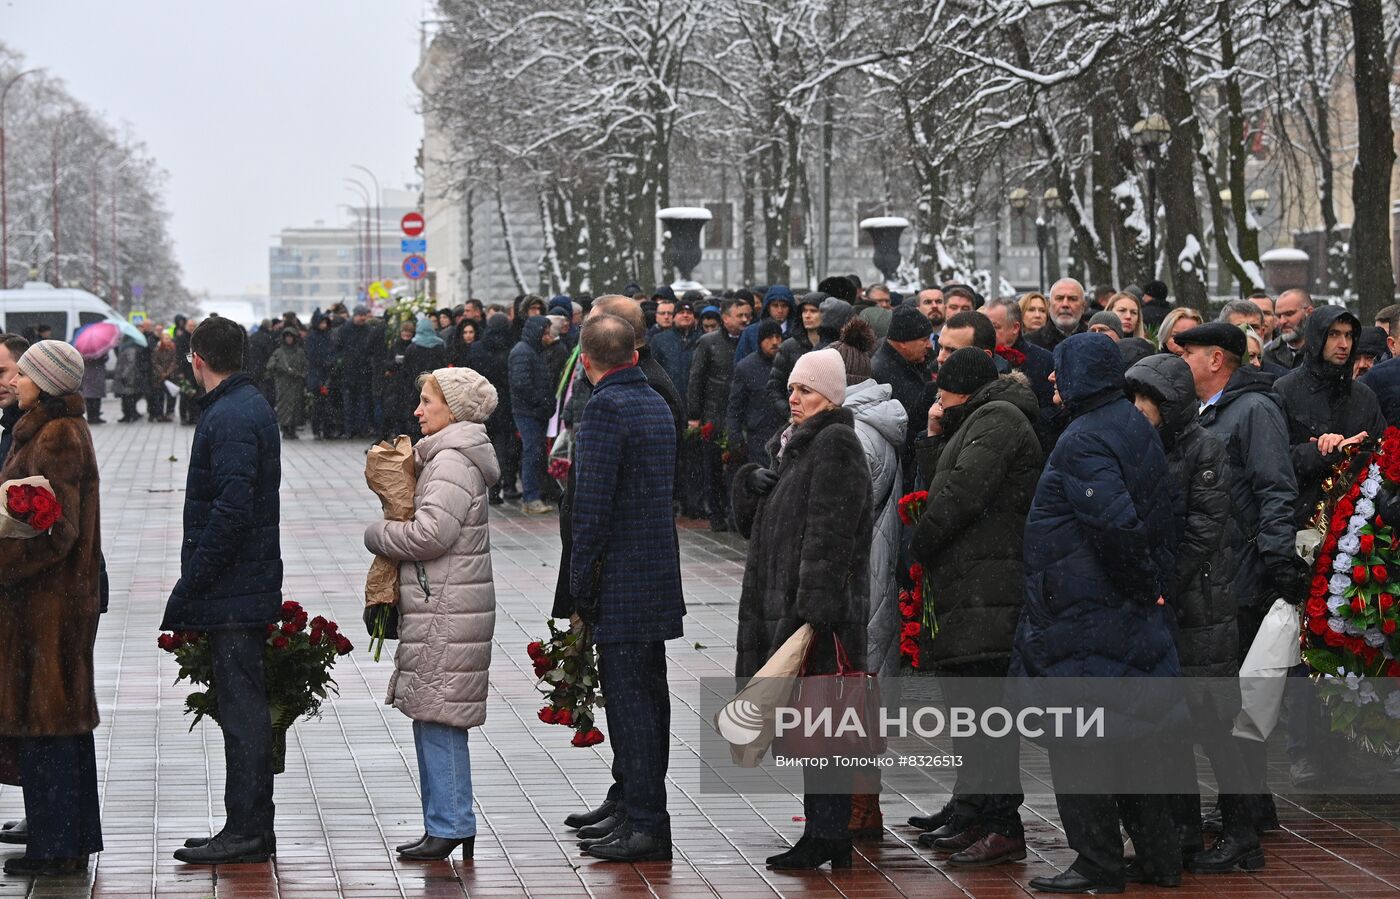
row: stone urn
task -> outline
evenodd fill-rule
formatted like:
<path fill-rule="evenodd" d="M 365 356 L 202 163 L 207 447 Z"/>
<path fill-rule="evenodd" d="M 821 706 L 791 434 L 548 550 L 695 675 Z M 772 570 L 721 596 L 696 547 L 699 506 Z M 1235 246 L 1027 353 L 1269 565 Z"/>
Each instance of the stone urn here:
<path fill-rule="evenodd" d="M 711 211 L 700 207 L 667 207 L 658 213 L 658 220 L 663 224 L 665 243 L 663 265 L 667 272 L 675 270 L 677 282 L 691 283 L 691 271 L 700 263 L 702 256 L 700 241 L 703 228 L 712 218 Z"/>
<path fill-rule="evenodd" d="M 910 222 L 902 217 L 885 216 L 860 220 L 859 227 L 870 235 L 874 248 L 872 260 L 875 266 L 881 273 L 886 282 L 892 282 L 896 280 L 901 258 L 899 242 L 903 231 L 910 226 Z"/>

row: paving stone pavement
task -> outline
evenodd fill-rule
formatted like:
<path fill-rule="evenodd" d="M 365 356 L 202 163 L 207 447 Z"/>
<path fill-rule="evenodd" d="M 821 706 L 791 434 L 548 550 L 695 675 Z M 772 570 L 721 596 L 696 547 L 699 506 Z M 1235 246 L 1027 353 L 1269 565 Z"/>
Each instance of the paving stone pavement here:
<path fill-rule="evenodd" d="M 1030 797 L 1024 810 L 1030 854 L 1026 862 L 977 871 L 951 871 L 915 844 L 916 833 L 902 822 L 932 796 L 885 795 L 883 838 L 860 844 L 852 871 L 791 874 L 766 871 L 762 861 L 799 832 L 800 796 L 757 796 L 744 799 L 699 795 L 697 782 L 698 678 L 727 676 L 732 667 L 743 541 L 683 521 L 681 547 L 687 602 L 686 637 L 668 644 L 674 711 L 670 804 L 677 855 L 672 863 L 613 865 L 580 856 L 562 817 L 599 801 L 609 782 L 610 743 L 584 750 L 568 745 L 569 730 L 537 722 L 538 699 L 523 646 L 544 631 L 559 559 L 556 518 L 528 518 L 509 506 L 492 510 L 492 543 L 499 606 L 487 724 L 470 735 L 480 829 L 472 862 L 404 863 L 391 847 L 422 832 L 410 721 L 382 703 L 392 656 L 376 664 L 361 645 L 334 669 L 340 692 L 319 720 L 298 723 L 289 734 L 287 772 L 276 781 L 279 854 L 274 863 L 213 869 L 184 867 L 170 856 L 185 837 L 209 832 L 222 821 L 222 748 L 218 727 L 204 724 L 190 732 L 173 659 L 155 646 L 165 597 L 177 578 L 183 488 L 191 429 L 173 425 L 109 423 L 93 430 L 101 464 L 104 541 L 112 585 L 111 610 L 101 623 L 96 653 L 102 725 L 96 733 L 106 847 L 87 878 L 0 879 L 0 896 L 437 897 L 695 896 L 1006 897 L 1027 895 L 1026 882 L 1070 863 L 1051 797 Z M 1279 801 L 1284 830 L 1267 836 L 1268 867 L 1256 875 L 1189 877 L 1171 896 L 1400 895 L 1400 804 L 1386 797 Z M 284 445 L 282 503 L 286 595 L 358 633 L 367 555 L 361 543 L 362 528 L 380 512 L 363 481 L 363 445 L 304 440 Z M 0 819 L 22 815 L 19 789 L 0 787 Z"/>

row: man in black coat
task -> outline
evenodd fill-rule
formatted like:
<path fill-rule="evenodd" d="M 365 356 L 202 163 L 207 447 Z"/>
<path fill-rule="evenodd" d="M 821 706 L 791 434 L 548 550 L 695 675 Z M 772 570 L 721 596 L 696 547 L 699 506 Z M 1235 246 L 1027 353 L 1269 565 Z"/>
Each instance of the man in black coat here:
<path fill-rule="evenodd" d="M 914 307 L 902 305 L 893 312 L 889 333 L 871 359 L 872 375 L 877 382 L 891 386 L 893 399 L 900 403 L 908 416 L 909 430 L 901 455 L 904 480 L 908 490 L 913 483 L 913 439 L 923 428 L 936 394 L 929 369 L 929 356 L 932 349 L 929 339 L 933 329 L 927 317 Z"/>
<path fill-rule="evenodd" d="M 186 492 L 180 578 L 168 599 L 162 630 L 207 632 L 213 664 L 213 685 L 226 749 L 225 827 L 210 839 L 194 838 L 174 854 L 177 860 L 191 864 L 264 863 L 275 850 L 273 790 L 273 734 L 264 673 L 265 628 L 280 617 L 283 573 L 279 538 L 280 434 L 275 414 L 250 378 L 240 371 L 247 339 L 241 327 L 228 319 L 211 317 L 201 324 L 191 338 L 195 377 L 205 392 L 191 450 Z"/>
<path fill-rule="evenodd" d="M 333 340 L 336 350 L 336 366 L 343 405 L 343 430 L 346 437 L 352 439 L 371 436 L 372 420 L 372 377 L 374 358 L 371 345 L 373 334 L 368 323 L 369 309 L 364 306 L 356 306 L 351 320 L 335 330 Z"/>
<path fill-rule="evenodd" d="M 740 336 L 752 318 L 753 310 L 751 304 L 739 299 L 727 299 L 721 307 L 721 328 L 700 338 L 696 346 L 689 378 L 686 406 L 689 428 L 700 428 L 707 423 L 717 429 L 725 425 L 726 407 L 735 366 L 734 359 Z M 711 530 L 726 532 L 729 528 L 729 490 L 721 451 L 716 440 L 702 441 L 702 464 Z"/>
<path fill-rule="evenodd" d="M 1359 381 L 1371 389 L 1376 396 L 1386 420 L 1389 426 L 1400 426 L 1400 356 L 1394 355 L 1393 348 L 1396 344 L 1395 326 L 1391 325 L 1387 332 L 1387 344 L 1393 353 L 1390 359 L 1380 362 L 1360 377 Z"/>
<path fill-rule="evenodd" d="M 17 394 L 8 387 L 17 372 L 18 362 L 28 348 L 29 342 L 24 338 L 16 334 L 0 333 L 0 469 L 8 456 L 13 437 L 13 430 L 23 413 L 19 407 Z"/>
<path fill-rule="evenodd" d="M 681 400 L 682 410 L 682 436 L 685 418 L 684 401 L 688 394 L 689 375 L 695 348 L 702 334 L 693 305 L 687 301 L 675 304 L 675 312 L 672 326 L 647 341 L 655 361 L 664 369 Z M 702 473 L 703 467 L 699 446 L 693 441 L 682 439 L 678 455 L 676 497 L 681 515 L 688 518 L 703 518 L 705 514 L 705 499 Z"/>
<path fill-rule="evenodd" d="M 1308 292 L 1300 289 L 1291 289 L 1281 293 L 1275 304 L 1275 310 L 1279 333 L 1277 337 L 1264 346 L 1263 360 L 1291 370 L 1302 364 L 1305 355 L 1306 339 L 1305 321 L 1314 311 L 1314 305 Z"/>
<path fill-rule="evenodd" d="M 801 327 L 795 330 L 780 345 L 770 370 L 769 391 L 777 415 L 784 417 L 788 414 L 788 394 L 787 379 L 798 359 L 814 349 L 821 348 L 838 339 L 841 330 L 854 313 L 853 307 L 847 302 L 818 291 L 806 293 L 798 302 L 798 316 Z"/>
<path fill-rule="evenodd" d="M 781 324 L 773 319 L 767 319 L 759 323 L 757 334 L 757 351 L 746 356 L 736 367 L 727 408 L 726 427 L 730 448 L 740 459 L 771 467 L 766 448 L 767 441 L 784 425 L 784 419 L 779 415 L 770 399 L 768 385 L 774 358 L 783 339 Z"/>

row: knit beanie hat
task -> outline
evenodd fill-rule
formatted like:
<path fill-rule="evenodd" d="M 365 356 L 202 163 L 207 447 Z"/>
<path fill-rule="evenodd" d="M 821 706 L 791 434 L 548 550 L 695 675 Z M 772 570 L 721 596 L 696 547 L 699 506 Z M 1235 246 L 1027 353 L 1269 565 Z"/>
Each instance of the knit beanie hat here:
<path fill-rule="evenodd" d="M 840 340 L 830 345 L 830 349 L 836 350 L 841 356 L 845 368 L 846 382 L 848 386 L 858 384 L 872 377 L 871 355 L 875 344 L 875 335 L 869 323 L 858 317 L 854 317 L 842 329 Z"/>
<path fill-rule="evenodd" d="M 469 367 L 440 368 L 431 373 L 437 383 L 451 412 L 454 421 L 484 423 L 496 409 L 498 402 L 497 390 L 484 376 Z"/>
<path fill-rule="evenodd" d="M 78 350 L 70 344 L 55 340 L 42 340 L 28 348 L 17 364 L 18 369 L 35 383 L 43 393 L 56 397 L 76 393 L 81 384 L 84 370 L 84 361 Z"/>
<path fill-rule="evenodd" d="M 1121 320 L 1117 314 L 1109 311 L 1101 311 L 1094 314 L 1089 320 L 1090 327 L 1097 324 L 1107 326 L 1120 338 L 1124 337 Z"/>
<path fill-rule="evenodd" d="M 915 306 L 902 305 L 894 309 L 886 337 L 891 341 L 903 342 L 929 338 L 932 332 L 932 325 L 928 318 Z"/>
<path fill-rule="evenodd" d="M 837 406 L 841 406 L 845 399 L 846 378 L 845 365 L 840 354 L 836 349 L 828 348 L 807 353 L 798 359 L 788 379 L 788 386 L 798 383 L 805 384 Z"/>
<path fill-rule="evenodd" d="M 939 369 L 937 377 L 937 385 L 939 389 L 959 394 L 969 395 L 975 393 L 977 389 L 997 378 L 997 371 L 995 363 L 985 350 L 974 347 L 965 347 L 952 353 Z"/>

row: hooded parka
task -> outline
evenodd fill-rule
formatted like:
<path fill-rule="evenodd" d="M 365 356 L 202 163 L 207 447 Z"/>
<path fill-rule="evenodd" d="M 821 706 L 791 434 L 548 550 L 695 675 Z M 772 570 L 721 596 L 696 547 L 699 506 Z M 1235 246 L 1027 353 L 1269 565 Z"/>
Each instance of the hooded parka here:
<path fill-rule="evenodd" d="M 1200 425 L 1194 382 L 1189 365 L 1174 355 L 1155 355 L 1133 365 L 1126 374 L 1129 391 L 1151 397 L 1158 405 L 1163 421 L 1157 430 L 1166 451 L 1171 480 L 1179 487 L 1184 504 L 1184 528 L 1177 544 L 1176 587 L 1171 606 L 1176 616 L 1176 643 L 1183 673 L 1193 677 L 1234 677 L 1237 673 L 1238 630 L 1235 601 L 1228 591 L 1235 571 L 1232 546 L 1239 541 L 1231 510 L 1225 445 Z"/>
<path fill-rule="evenodd" d="M 907 427 L 907 419 L 903 407 L 891 398 L 891 387 L 868 379 L 847 387 L 844 407 L 854 414 L 856 432 L 864 449 L 870 473 L 873 508 L 873 539 L 870 547 L 868 638 L 867 657 L 868 669 L 883 677 L 894 677 L 899 675 L 901 618 L 898 606 L 898 585 L 896 577 L 901 533 L 898 503 L 904 492 L 900 467 L 900 455 Z"/>
<path fill-rule="evenodd" d="M 274 384 L 278 424 L 284 430 L 297 428 L 301 423 L 306 397 L 306 380 L 309 368 L 308 359 L 299 334 L 293 329 L 283 330 L 278 347 L 268 360 L 265 371 L 267 376 Z M 287 341 L 287 334 L 294 339 Z"/>
<path fill-rule="evenodd" d="M 1314 439 L 1328 432 L 1350 437 L 1363 431 L 1378 440 L 1386 426 L 1379 401 L 1368 385 L 1351 379 L 1357 344 L 1361 331 L 1359 319 L 1343 307 L 1326 306 L 1316 310 L 1304 320 L 1305 347 L 1303 364 L 1276 380 L 1274 387 L 1288 420 L 1290 456 L 1298 482 L 1298 500 L 1293 519 L 1296 528 L 1306 528 L 1315 515 L 1322 496 L 1322 484 L 1341 457 L 1340 452 L 1322 457 Z M 1323 354 L 1328 330 L 1336 323 L 1351 324 L 1353 337 L 1352 350 L 1345 364 L 1338 365 L 1324 361 Z"/>
<path fill-rule="evenodd" d="M 484 425 L 473 422 L 455 422 L 420 440 L 413 451 L 418 472 L 413 518 L 406 522 L 378 520 L 365 529 L 364 543 L 371 552 L 400 562 L 399 643 L 386 701 L 414 720 L 465 728 L 480 726 L 485 720 L 489 669 L 496 611 L 488 521 L 488 489 L 500 477 L 497 460 Z"/>
<path fill-rule="evenodd" d="M 930 646 L 932 655 L 920 656 L 922 669 L 947 669 L 975 662 L 1008 659 L 1024 599 L 1025 579 L 1022 555 L 1022 536 L 1044 458 L 1033 425 L 1039 414 L 1039 403 L 1021 374 L 999 376 L 973 393 L 965 404 L 945 411 L 945 434 L 921 439 L 916 443 L 916 456 L 928 487 L 928 500 L 914 532 L 912 551 L 928 577 L 939 629 Z"/>

